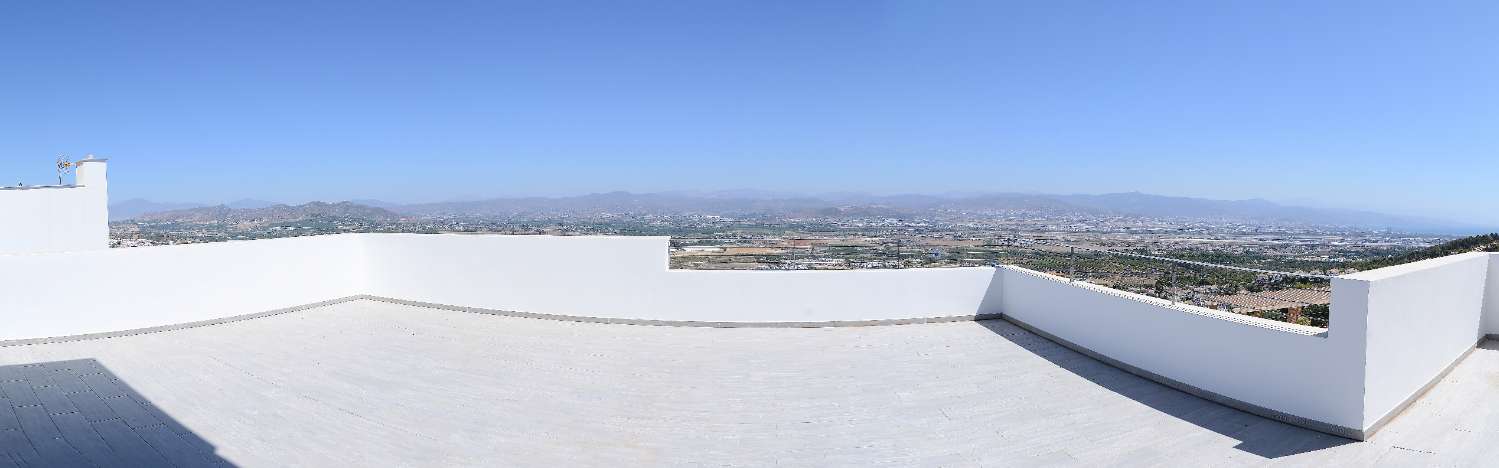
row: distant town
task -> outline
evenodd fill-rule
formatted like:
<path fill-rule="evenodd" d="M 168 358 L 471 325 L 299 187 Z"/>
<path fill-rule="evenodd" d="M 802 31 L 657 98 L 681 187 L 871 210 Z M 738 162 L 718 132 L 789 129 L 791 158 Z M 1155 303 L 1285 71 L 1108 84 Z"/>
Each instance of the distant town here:
<path fill-rule="evenodd" d="M 114 246 L 122 247 L 223 241 L 356 232 L 464 233 L 671 236 L 671 266 L 694 269 L 845 269 L 945 267 L 987 265 L 1006 259 L 1009 240 L 1022 239 L 1285 271 L 1336 273 L 1355 262 L 1430 246 L 1459 236 L 1353 225 L 1318 225 L 1311 222 L 1269 218 L 1236 220 L 1231 212 L 1202 215 L 1155 216 L 1047 204 L 1040 200 L 1005 200 L 977 208 L 915 207 L 873 203 L 820 206 L 814 201 L 799 202 L 704 199 L 692 205 L 693 196 L 662 199 L 661 195 L 601 194 L 589 200 L 545 199 L 457 203 L 438 206 L 378 207 L 353 202 L 305 204 L 294 206 L 259 203 L 243 207 L 211 206 L 132 214 L 111 224 Z"/>
<path fill-rule="evenodd" d="M 780 270 L 935 268 L 1012 264 L 1165 299 L 1325 327 L 1328 276 L 1351 272 L 1372 261 L 1423 249 L 1459 236 L 1356 225 L 1320 225 L 1295 216 L 1356 220 L 1357 213 L 1307 213 L 1289 208 L 1283 216 L 1257 206 L 1252 214 L 1235 214 L 1234 206 L 1204 209 L 1202 200 L 1160 197 L 1165 203 L 1188 203 L 1196 212 L 1173 216 L 1132 213 L 1128 210 L 1075 205 L 1032 197 L 932 202 L 830 204 L 826 201 L 738 200 L 684 196 L 605 194 L 571 199 L 530 199 L 418 206 L 373 206 L 354 202 L 200 207 L 134 214 L 111 224 L 113 247 L 128 247 L 367 232 L 670 236 L 670 266 L 675 269 Z M 1232 266 L 1242 270 L 1220 269 L 1186 262 Z M 1127 193 L 1136 207 L 1144 195 Z"/>

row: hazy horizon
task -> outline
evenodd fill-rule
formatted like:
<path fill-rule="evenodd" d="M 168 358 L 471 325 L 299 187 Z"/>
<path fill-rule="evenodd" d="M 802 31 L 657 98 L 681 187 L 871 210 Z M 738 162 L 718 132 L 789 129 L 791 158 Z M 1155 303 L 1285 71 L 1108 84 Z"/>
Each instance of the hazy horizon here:
<path fill-rule="evenodd" d="M 990 191 L 952 191 L 946 192 L 898 191 L 882 192 L 860 191 L 776 191 L 745 188 L 726 189 L 668 190 L 653 191 L 611 190 L 589 190 L 574 192 L 536 193 L 498 193 L 490 195 L 471 194 L 440 198 L 398 198 L 394 199 L 360 196 L 341 198 L 296 198 L 290 199 L 269 195 L 238 196 L 225 199 L 202 200 L 194 199 L 158 199 L 138 196 L 126 199 L 112 198 L 112 203 L 131 201 L 145 201 L 157 203 L 194 204 L 209 206 L 245 202 L 262 202 L 282 204 L 303 204 L 313 202 L 325 202 L 330 203 L 367 201 L 405 205 L 481 201 L 501 199 L 534 198 L 565 198 L 614 193 L 647 194 L 665 194 L 699 196 L 718 196 L 741 195 L 745 198 L 787 198 L 804 197 L 823 198 L 843 196 L 870 197 L 925 196 L 951 198 L 1014 194 L 1054 196 L 1141 194 L 1168 197 L 1221 201 L 1264 201 L 1289 206 L 1370 211 L 1380 211 L 1348 206 L 1318 205 L 1319 200 L 1279 200 L 1266 197 L 1226 198 L 1216 198 L 1203 196 L 1166 194 L 1135 190 L 1112 192 L 1063 192 L 994 190 Z"/>
<path fill-rule="evenodd" d="M 905 192 L 881 193 L 857 192 L 790 192 L 747 189 L 729 189 L 708 191 L 694 190 L 647 192 L 637 192 L 617 190 L 550 195 L 507 195 L 467 197 L 436 200 L 408 201 L 359 197 L 343 199 L 316 199 L 288 200 L 269 197 L 247 197 L 214 201 L 155 200 L 142 198 L 112 200 L 112 206 L 143 202 L 161 205 L 181 205 L 170 209 L 182 209 L 194 207 L 228 206 L 240 208 L 277 204 L 295 206 L 316 202 L 331 203 L 348 202 L 373 206 L 413 206 L 435 204 L 479 202 L 496 200 L 537 198 L 550 199 L 562 199 L 619 193 L 638 195 L 675 195 L 704 198 L 777 199 L 809 198 L 829 201 L 840 200 L 855 200 L 862 203 L 874 200 L 856 200 L 909 196 L 917 196 L 955 199 L 1002 195 L 1027 195 L 1055 197 L 1124 195 L 1132 194 L 1220 202 L 1262 201 L 1289 208 L 1303 208 L 1388 215 L 1406 218 L 1412 221 L 1426 221 L 1436 225 L 1446 225 L 1442 232 L 1486 232 L 1499 229 L 1499 225 L 1414 213 L 1404 213 L 1359 207 L 1324 206 L 1263 198 L 1227 199 L 1156 194 L 1139 191 L 1104 193 L 991 192 L 959 192 L 937 193 Z"/>

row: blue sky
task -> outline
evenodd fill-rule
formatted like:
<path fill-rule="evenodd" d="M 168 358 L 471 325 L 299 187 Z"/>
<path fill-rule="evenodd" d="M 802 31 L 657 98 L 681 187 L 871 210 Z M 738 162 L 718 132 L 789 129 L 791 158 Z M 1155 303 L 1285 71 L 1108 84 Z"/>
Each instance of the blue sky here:
<path fill-rule="evenodd" d="M 1272 1 L 1268 2 L 870 1 L 500 2 L 54 2 L 11 5 L 0 16 L 0 181 L 44 183 L 56 154 L 110 156 L 113 198 L 216 202 L 248 197 L 293 201 L 367 198 L 418 201 L 512 195 L 561 195 L 587 192 L 738 189 L 892 192 L 1014 191 L 1070 193 L 1133 191 L 1217 198 L 1259 198 L 1499 223 L 1499 2 Z"/>

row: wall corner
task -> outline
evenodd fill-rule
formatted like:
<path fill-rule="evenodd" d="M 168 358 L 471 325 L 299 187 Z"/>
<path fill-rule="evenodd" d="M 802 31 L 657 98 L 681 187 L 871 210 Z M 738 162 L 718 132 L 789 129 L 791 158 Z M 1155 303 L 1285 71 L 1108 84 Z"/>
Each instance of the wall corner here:
<path fill-rule="evenodd" d="M 1480 322 L 1481 332 L 1489 338 L 1499 334 L 1499 252 L 1488 254 L 1488 266 L 1486 272 L 1486 277 L 1484 299 Z"/>
<path fill-rule="evenodd" d="M 1337 370 L 1345 373 L 1350 389 L 1356 389 L 1356 394 L 1346 399 L 1348 407 L 1343 410 L 1350 412 L 1348 420 L 1359 422 L 1353 428 L 1367 433 L 1372 423 L 1368 417 L 1369 328 L 1370 312 L 1370 303 L 1373 286 L 1372 281 L 1335 276 L 1331 281 L 1332 292 L 1327 336 L 1333 356 L 1320 357 L 1347 367 Z"/>

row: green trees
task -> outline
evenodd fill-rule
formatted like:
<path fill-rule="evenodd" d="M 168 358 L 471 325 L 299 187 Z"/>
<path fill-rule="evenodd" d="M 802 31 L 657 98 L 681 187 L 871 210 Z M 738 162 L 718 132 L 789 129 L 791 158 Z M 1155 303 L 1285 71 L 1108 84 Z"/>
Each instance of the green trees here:
<path fill-rule="evenodd" d="M 1456 254 L 1479 251 L 1490 252 L 1499 252 L 1499 233 L 1492 233 L 1467 237 L 1454 240 L 1423 249 L 1387 257 L 1356 262 L 1350 266 L 1354 269 L 1361 271 L 1375 269 Z"/>

